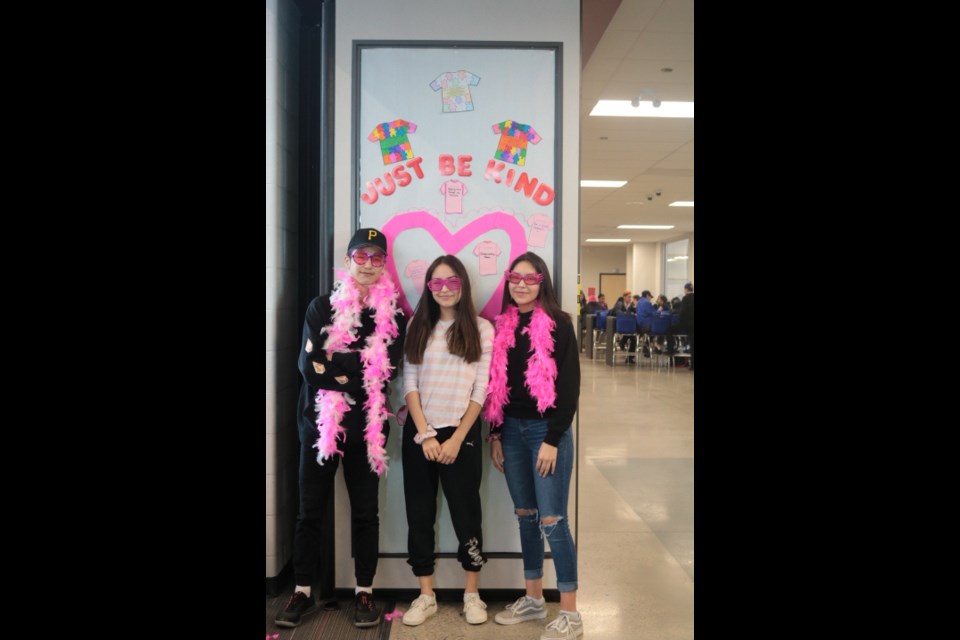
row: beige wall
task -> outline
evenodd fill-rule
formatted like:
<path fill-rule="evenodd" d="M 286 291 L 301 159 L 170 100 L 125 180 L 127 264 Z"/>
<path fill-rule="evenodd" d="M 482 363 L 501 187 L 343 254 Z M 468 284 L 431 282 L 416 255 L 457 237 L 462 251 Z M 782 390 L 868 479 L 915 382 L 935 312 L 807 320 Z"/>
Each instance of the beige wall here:
<path fill-rule="evenodd" d="M 655 297 L 659 294 L 661 286 L 662 270 L 661 266 L 662 260 L 661 255 L 662 251 L 660 243 L 635 243 L 631 247 L 633 259 L 632 270 L 628 279 L 628 286 L 633 292 L 638 294 L 645 290 L 649 290 Z"/>
<path fill-rule="evenodd" d="M 581 247 L 580 262 L 581 285 L 585 294 L 590 286 L 598 288 L 597 293 L 606 293 L 608 305 L 612 305 L 616 298 L 621 292 L 599 292 L 599 273 L 626 273 L 629 287 L 629 275 L 626 270 L 627 256 L 627 249 L 622 246 L 600 246 L 592 247 Z"/>

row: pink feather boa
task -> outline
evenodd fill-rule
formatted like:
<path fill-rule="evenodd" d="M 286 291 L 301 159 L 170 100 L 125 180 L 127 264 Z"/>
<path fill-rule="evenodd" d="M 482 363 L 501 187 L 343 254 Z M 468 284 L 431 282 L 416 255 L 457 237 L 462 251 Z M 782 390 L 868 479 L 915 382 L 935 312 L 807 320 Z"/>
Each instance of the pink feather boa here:
<path fill-rule="evenodd" d="M 370 467 L 379 477 L 388 469 L 382 425 L 389 415 L 383 387 L 389 381 L 392 368 L 389 358 L 388 348 L 399 334 L 396 319 L 396 304 L 399 294 L 388 272 L 384 271 L 379 280 L 368 288 L 367 305 L 374 309 L 375 331 L 366 340 L 360 355 L 363 373 L 363 387 L 368 397 L 364 405 L 366 413 L 365 440 Z M 349 346 L 357 340 L 356 330 L 361 326 L 362 300 L 354 280 L 347 271 L 337 270 L 338 280 L 330 299 L 333 312 L 331 325 L 320 331 L 329 334 L 322 349 L 332 352 L 349 352 Z M 319 389 L 316 398 L 317 423 L 320 436 L 315 446 L 318 450 L 318 462 L 322 465 L 324 460 L 343 453 L 337 446 L 337 440 L 345 441 L 345 430 L 341 425 L 343 417 L 355 400 L 341 391 Z"/>
<path fill-rule="evenodd" d="M 525 386 L 537 403 L 537 409 L 541 414 L 549 408 L 556 406 L 556 388 L 557 366 L 552 356 L 555 346 L 553 335 L 556 322 L 538 305 L 534 310 L 530 324 L 521 331 L 530 337 L 532 356 L 528 359 L 525 374 Z M 497 316 L 487 395 L 484 410 L 484 417 L 490 424 L 492 432 L 496 433 L 503 422 L 503 409 L 508 404 L 510 389 L 507 383 L 507 352 L 516 345 L 516 332 L 519 322 L 519 309 L 511 304 L 505 312 Z"/>

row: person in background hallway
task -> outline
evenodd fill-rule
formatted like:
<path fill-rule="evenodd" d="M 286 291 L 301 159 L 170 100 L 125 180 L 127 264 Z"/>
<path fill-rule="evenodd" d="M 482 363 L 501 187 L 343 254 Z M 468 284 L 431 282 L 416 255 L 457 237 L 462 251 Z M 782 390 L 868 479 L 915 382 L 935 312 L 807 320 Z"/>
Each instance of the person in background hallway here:
<path fill-rule="evenodd" d="M 592 314 L 601 309 L 599 304 L 595 295 L 591 294 L 588 299 L 588 301 L 584 313 L 584 315 Z"/>
<path fill-rule="evenodd" d="M 689 282 L 684 285 L 685 294 L 682 300 L 679 320 L 676 329 L 676 334 L 687 334 L 690 347 L 690 357 L 689 368 L 691 372 L 694 370 L 694 295 L 692 283 Z"/>
<path fill-rule="evenodd" d="M 605 296 L 602 292 L 598 297 L 598 301 L 599 309 L 602 310 L 608 310 L 608 307 L 606 301 Z"/>
<path fill-rule="evenodd" d="M 657 297 L 656 302 L 653 306 L 655 310 L 662 312 L 663 311 L 670 311 L 671 307 L 669 302 L 664 294 L 661 294 Z"/>
<path fill-rule="evenodd" d="M 494 330 L 490 321 L 477 316 L 472 297 L 469 278 L 463 263 L 452 254 L 435 259 L 426 272 L 426 293 L 421 297 L 407 331 L 404 365 L 404 391 L 408 414 L 402 437 L 403 482 L 408 528 L 408 563 L 419 580 L 420 594 L 402 616 L 404 625 L 417 626 L 437 612 L 433 581 L 435 561 L 435 532 L 438 486 L 442 486 L 459 544 L 457 557 L 465 572 L 464 613 L 467 624 L 480 624 L 487 621 L 486 604 L 478 597 L 479 573 L 484 563 L 480 489 L 483 456 L 480 414 L 486 395 Z"/>
<path fill-rule="evenodd" d="M 494 617 L 498 624 L 513 624 L 546 617 L 543 586 L 544 538 L 550 541 L 560 594 L 560 615 L 546 626 L 540 640 L 572 639 L 583 633 L 583 623 L 576 607 L 577 579 L 576 553 L 568 522 L 567 508 L 574 457 L 573 435 L 570 428 L 579 397 L 580 381 L 579 355 L 571 320 L 558 303 L 547 266 L 537 254 L 526 252 L 515 259 L 505 274 L 508 285 L 504 290 L 501 314 L 496 319 L 493 354 L 484 416 L 490 425 L 491 458 L 495 467 L 504 474 L 518 519 L 523 560 L 526 594 Z"/>
<path fill-rule="evenodd" d="M 300 390 L 298 422 L 301 446 L 299 472 L 300 504 L 295 533 L 293 560 L 296 587 L 293 595 L 274 621 L 278 626 L 293 627 L 318 609 L 312 590 L 321 554 L 321 520 L 331 497 L 335 474 L 342 458 L 350 503 L 356 586 L 355 592 L 354 623 L 357 627 L 377 626 L 381 613 L 372 596 L 372 584 L 377 566 L 379 546 L 378 489 L 380 476 L 387 470 L 385 446 L 388 433 L 386 388 L 402 358 L 406 324 L 402 311 L 397 308 L 398 290 L 385 269 L 387 240 L 378 229 L 359 229 L 350 241 L 344 265 L 331 294 L 316 297 L 307 308 L 299 357 L 299 370 L 305 381 Z"/>
<path fill-rule="evenodd" d="M 636 314 L 637 310 L 637 305 L 640 298 L 639 294 L 634 294 L 627 309 L 628 312 L 631 313 Z"/>
<path fill-rule="evenodd" d="M 633 311 L 630 311 L 632 306 L 631 291 L 625 290 L 622 295 L 616 302 L 613 309 L 609 312 L 611 316 L 615 316 L 619 314 L 635 313 L 635 306 Z M 621 350 L 626 350 L 629 344 L 629 353 L 636 353 L 637 335 L 630 335 L 621 337 L 618 345 Z M 626 358 L 626 363 L 635 363 L 635 357 L 631 355 Z"/>
<path fill-rule="evenodd" d="M 638 332 L 644 333 L 649 331 L 653 317 L 656 315 L 651 301 L 653 297 L 649 290 L 645 290 L 641 293 L 641 297 L 637 304 L 637 316 Z"/>

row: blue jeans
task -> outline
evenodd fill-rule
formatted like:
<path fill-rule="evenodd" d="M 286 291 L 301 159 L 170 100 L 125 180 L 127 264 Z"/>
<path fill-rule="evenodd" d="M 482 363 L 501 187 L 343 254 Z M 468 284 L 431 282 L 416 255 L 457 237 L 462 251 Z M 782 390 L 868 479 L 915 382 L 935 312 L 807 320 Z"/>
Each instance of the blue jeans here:
<path fill-rule="evenodd" d="M 533 515 L 518 515 L 525 580 L 535 580 L 543 577 L 544 550 L 544 534 L 549 541 L 557 576 L 558 590 L 563 593 L 578 589 L 576 551 L 568 524 L 567 507 L 574 457 L 572 432 L 568 429 L 560 441 L 555 472 L 543 478 L 537 473 L 536 462 L 539 450 L 547 431 L 547 419 L 524 419 L 505 416 L 501 441 L 504 458 L 504 469 L 508 488 L 516 510 L 531 510 Z M 555 523 L 543 524 L 541 518 L 559 518 Z"/>

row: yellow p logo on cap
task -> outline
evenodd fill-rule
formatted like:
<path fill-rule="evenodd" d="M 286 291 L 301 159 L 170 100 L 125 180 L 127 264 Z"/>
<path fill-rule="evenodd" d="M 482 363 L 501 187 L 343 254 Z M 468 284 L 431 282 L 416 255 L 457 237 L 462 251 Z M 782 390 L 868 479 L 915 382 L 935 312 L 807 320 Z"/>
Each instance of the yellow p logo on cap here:
<path fill-rule="evenodd" d="M 374 237 L 378 235 L 378 232 L 375 230 L 369 230 L 368 233 L 368 240 L 370 240 Z"/>

